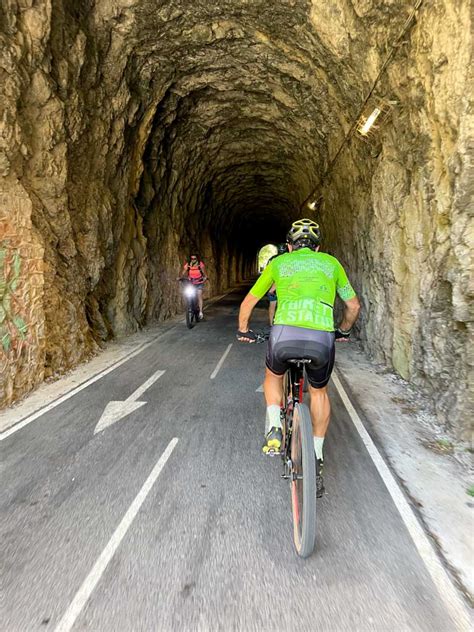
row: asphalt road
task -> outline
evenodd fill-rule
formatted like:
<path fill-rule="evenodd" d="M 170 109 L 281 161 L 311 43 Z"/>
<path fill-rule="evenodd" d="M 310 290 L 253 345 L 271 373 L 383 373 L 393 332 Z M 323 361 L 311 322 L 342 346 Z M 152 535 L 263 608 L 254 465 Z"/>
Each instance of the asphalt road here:
<path fill-rule="evenodd" d="M 2 590 L 0 629 L 10 632 L 35 630 L 154 631 L 196 630 L 447 631 L 459 629 L 449 615 L 406 528 L 336 391 L 332 389 L 333 417 L 326 445 L 326 495 L 318 505 L 317 550 L 311 558 L 302 561 L 294 553 L 288 483 L 280 479 L 280 460 L 261 456 L 264 415 L 263 395 L 256 391 L 262 381 L 265 345 L 239 345 L 234 338 L 236 312 L 241 295 L 233 294 L 208 309 L 206 320 L 189 332 L 182 323 L 171 329 L 146 350 L 3 441 L 0 491 Z M 93 432 L 109 400 L 126 400 L 157 370 L 166 371 L 137 399 L 148 402 L 97 434 Z M 234 344 L 214 379 L 209 379 L 230 343 Z M 166 448 L 168 460 L 155 468 Z M 266 312 L 257 309 L 262 323 Z"/>

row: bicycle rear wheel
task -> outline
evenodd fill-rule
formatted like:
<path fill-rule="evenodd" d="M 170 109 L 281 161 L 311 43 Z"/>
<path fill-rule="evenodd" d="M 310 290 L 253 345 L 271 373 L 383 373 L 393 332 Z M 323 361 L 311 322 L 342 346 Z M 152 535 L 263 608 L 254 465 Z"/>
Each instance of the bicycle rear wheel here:
<path fill-rule="evenodd" d="M 304 375 L 303 392 L 306 393 L 308 392 L 308 383 L 309 385 L 307 374 L 305 370 Z"/>
<path fill-rule="evenodd" d="M 308 406 L 298 403 L 295 407 L 293 415 L 293 428 L 291 442 L 291 455 L 292 467 L 291 490 L 294 534 L 294 542 L 298 555 L 304 558 L 309 556 L 314 550 L 316 530 L 316 481 L 314 447 L 311 419 Z"/>

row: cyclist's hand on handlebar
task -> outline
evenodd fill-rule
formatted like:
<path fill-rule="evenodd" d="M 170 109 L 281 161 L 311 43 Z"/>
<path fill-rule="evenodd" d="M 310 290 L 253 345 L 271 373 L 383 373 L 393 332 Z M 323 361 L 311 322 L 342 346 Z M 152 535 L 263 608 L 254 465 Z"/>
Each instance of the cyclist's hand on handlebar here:
<path fill-rule="evenodd" d="M 257 335 L 251 330 L 249 330 L 245 332 L 238 331 L 236 335 L 238 340 L 241 342 L 248 343 L 253 343 L 257 342 Z"/>
<path fill-rule="evenodd" d="M 348 342 L 351 334 L 351 330 L 345 331 L 344 331 L 339 328 L 338 327 L 335 331 L 335 340 L 339 342 Z"/>

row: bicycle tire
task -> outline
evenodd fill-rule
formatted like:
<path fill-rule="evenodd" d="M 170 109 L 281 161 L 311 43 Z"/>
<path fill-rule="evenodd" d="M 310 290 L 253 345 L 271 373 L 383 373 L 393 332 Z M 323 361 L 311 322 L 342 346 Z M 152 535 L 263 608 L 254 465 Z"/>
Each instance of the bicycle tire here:
<path fill-rule="evenodd" d="M 291 375 L 289 370 L 287 370 L 284 375 L 283 382 L 283 408 L 286 410 L 288 406 L 289 400 L 292 394 L 291 387 Z"/>
<path fill-rule="evenodd" d="M 186 307 L 186 324 L 188 328 L 188 329 L 192 329 L 194 325 L 193 319 L 194 313 L 191 305 L 188 304 Z"/>
<path fill-rule="evenodd" d="M 288 368 L 284 375 L 283 384 L 283 400 L 281 409 L 284 418 L 282 421 L 282 440 L 281 453 L 283 461 L 286 461 L 287 455 L 287 436 L 289 433 L 290 424 L 287 423 L 288 419 L 292 414 L 293 405 L 292 400 L 292 379 L 291 372 Z"/>
<path fill-rule="evenodd" d="M 306 371 L 304 373 L 304 377 L 303 392 L 306 393 L 308 392 L 309 388 L 309 383 Z"/>
<path fill-rule="evenodd" d="M 311 418 L 308 407 L 304 404 L 298 403 L 295 407 L 293 417 L 293 426 L 291 442 L 292 473 L 291 484 L 291 494 L 293 521 L 294 542 L 297 553 L 301 557 L 306 558 L 313 552 L 315 544 L 316 528 L 316 481 L 314 447 Z"/>

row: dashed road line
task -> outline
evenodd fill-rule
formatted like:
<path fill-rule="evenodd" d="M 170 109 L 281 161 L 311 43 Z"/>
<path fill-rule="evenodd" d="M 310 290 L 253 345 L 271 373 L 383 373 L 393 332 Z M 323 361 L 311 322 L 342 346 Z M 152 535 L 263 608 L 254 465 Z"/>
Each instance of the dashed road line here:
<path fill-rule="evenodd" d="M 210 377 L 211 380 L 215 379 L 225 360 L 230 351 L 230 350 L 234 343 L 230 343 L 232 344 L 229 344 Z"/>
<path fill-rule="evenodd" d="M 69 632 L 77 619 L 103 574 L 123 539 L 146 498 L 171 455 L 178 442 L 178 438 L 173 438 L 156 464 L 116 529 L 70 604 L 62 618 L 56 627 L 55 632 Z"/>

